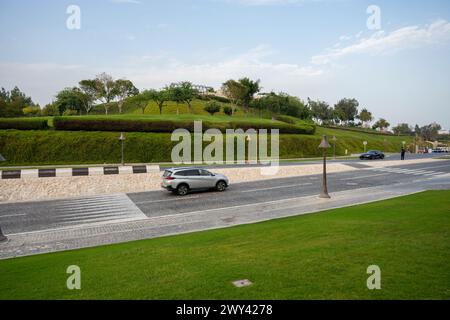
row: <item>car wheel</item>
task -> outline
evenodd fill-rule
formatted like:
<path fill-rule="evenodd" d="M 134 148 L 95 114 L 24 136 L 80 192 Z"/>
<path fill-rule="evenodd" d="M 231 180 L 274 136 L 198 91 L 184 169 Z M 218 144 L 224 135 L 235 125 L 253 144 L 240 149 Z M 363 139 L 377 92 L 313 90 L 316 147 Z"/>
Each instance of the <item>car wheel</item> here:
<path fill-rule="evenodd" d="M 216 185 L 216 190 L 220 192 L 221 192 L 225 191 L 227 186 L 225 182 L 223 181 L 219 181 Z"/>
<path fill-rule="evenodd" d="M 177 187 L 176 192 L 179 196 L 183 196 L 187 195 L 187 194 L 189 190 L 188 186 L 186 184 L 182 184 Z"/>

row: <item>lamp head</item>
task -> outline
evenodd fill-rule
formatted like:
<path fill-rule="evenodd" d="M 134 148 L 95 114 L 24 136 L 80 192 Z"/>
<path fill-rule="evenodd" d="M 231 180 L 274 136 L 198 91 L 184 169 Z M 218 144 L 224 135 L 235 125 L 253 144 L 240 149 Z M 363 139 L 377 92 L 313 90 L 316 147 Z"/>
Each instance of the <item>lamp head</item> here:
<path fill-rule="evenodd" d="M 328 144 L 327 136 L 325 135 L 323 135 L 322 140 L 319 146 L 319 148 L 323 149 L 327 149 L 331 147 L 329 143 Z"/>

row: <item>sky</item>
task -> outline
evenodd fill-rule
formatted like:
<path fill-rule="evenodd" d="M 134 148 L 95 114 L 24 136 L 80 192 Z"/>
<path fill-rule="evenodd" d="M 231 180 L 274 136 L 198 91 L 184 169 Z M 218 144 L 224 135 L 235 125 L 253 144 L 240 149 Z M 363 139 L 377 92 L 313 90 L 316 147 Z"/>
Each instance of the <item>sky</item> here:
<path fill-rule="evenodd" d="M 132 80 L 139 89 L 160 88 L 167 84 L 185 80 L 218 88 L 228 79 L 247 76 L 253 79 L 260 79 L 264 92 L 285 92 L 299 97 L 324 100 L 333 105 L 341 98 L 355 98 L 377 118 L 384 117 L 393 125 L 404 123 L 424 125 L 435 121 L 450 130 L 450 1 L 389 0 L 385 1 L 343 0 L 167 0 L 163 1 L 143 0 L 0 0 L 0 86 L 10 90 L 16 85 L 42 105 L 51 102 L 59 90 L 76 85 L 82 79 L 92 78 L 105 71 L 114 77 Z"/>

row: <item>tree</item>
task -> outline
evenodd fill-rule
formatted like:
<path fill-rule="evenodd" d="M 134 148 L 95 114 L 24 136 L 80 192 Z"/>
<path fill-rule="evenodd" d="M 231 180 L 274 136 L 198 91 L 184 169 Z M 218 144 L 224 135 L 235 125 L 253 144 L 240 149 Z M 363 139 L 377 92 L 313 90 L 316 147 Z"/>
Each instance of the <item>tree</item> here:
<path fill-rule="evenodd" d="M 221 106 L 218 102 L 214 101 L 210 101 L 205 105 L 204 110 L 210 114 L 212 116 L 216 113 L 220 112 L 221 108 Z"/>
<path fill-rule="evenodd" d="M 222 84 L 222 90 L 227 98 L 231 100 L 232 106 L 233 114 L 235 113 L 237 105 L 245 99 L 245 94 L 246 96 L 247 89 L 245 86 L 238 82 L 234 80 L 229 80 Z"/>
<path fill-rule="evenodd" d="M 399 135 L 411 135 L 413 132 L 412 128 L 406 123 L 400 123 L 402 124 L 398 124 L 395 128 L 394 126 L 392 129 L 394 133 L 394 134 Z"/>
<path fill-rule="evenodd" d="M 85 104 L 85 97 L 82 91 L 76 87 L 71 88 L 66 88 L 61 91 L 56 95 L 56 99 L 55 103 L 57 106 L 60 114 L 62 114 L 67 110 L 73 110 L 77 112 L 75 113 L 80 113 Z"/>
<path fill-rule="evenodd" d="M 358 110 L 359 102 L 355 99 L 351 99 L 346 98 L 342 99 L 336 104 L 334 108 L 338 119 L 348 125 L 350 123 L 348 122 L 353 122 L 358 114 Z"/>
<path fill-rule="evenodd" d="M 87 115 L 91 111 L 94 105 L 94 102 L 97 100 L 98 96 L 98 89 L 97 91 L 98 86 L 96 81 L 94 80 L 83 80 L 79 82 L 80 90 L 83 92 L 84 96 L 84 108 Z"/>
<path fill-rule="evenodd" d="M 192 112 L 192 100 L 197 96 L 198 92 L 195 88 L 194 90 L 192 83 L 190 82 L 184 81 L 186 82 L 181 82 L 179 85 L 181 90 L 182 100 L 183 102 L 187 103 L 190 112 Z"/>
<path fill-rule="evenodd" d="M 320 121 L 325 124 L 333 120 L 333 109 L 331 108 L 327 102 L 318 100 L 316 101 L 312 101 L 312 100 L 308 98 L 308 105 L 310 109 L 311 115 L 315 120 L 316 118 L 316 122 Z"/>
<path fill-rule="evenodd" d="M 132 103 L 134 103 L 142 110 L 142 114 L 144 114 L 146 109 L 148 105 L 150 100 L 152 100 L 152 91 L 150 90 L 143 90 L 141 93 L 132 97 L 131 97 L 129 101 Z"/>
<path fill-rule="evenodd" d="M 361 111 L 357 117 L 363 124 L 363 125 L 371 122 L 372 120 L 373 122 L 373 117 L 372 113 L 365 108 L 361 110 Z"/>
<path fill-rule="evenodd" d="M 309 108 L 299 98 L 283 93 L 277 94 L 273 92 L 267 94 L 263 97 L 255 100 L 251 102 L 250 106 L 254 109 L 259 109 L 262 117 L 262 111 L 266 111 L 270 112 L 274 114 L 281 114 L 290 116 L 302 119 L 311 119 L 311 113 Z"/>
<path fill-rule="evenodd" d="M 386 120 L 382 118 L 380 118 L 373 126 L 372 128 L 375 130 L 378 129 L 381 131 L 385 131 L 390 125 L 390 123 Z"/>
<path fill-rule="evenodd" d="M 171 84 L 170 86 L 166 86 L 165 89 L 169 94 L 171 102 L 172 101 L 176 102 L 177 108 L 177 114 L 179 114 L 179 104 L 184 102 L 185 100 L 184 93 L 181 87 L 175 84 Z"/>
<path fill-rule="evenodd" d="M 430 141 L 435 140 L 437 139 L 439 130 L 441 130 L 441 126 L 440 125 L 436 123 L 431 123 L 433 124 L 426 125 L 420 128 L 420 136 L 426 141 Z"/>
<path fill-rule="evenodd" d="M 23 107 L 23 111 L 22 109 L 24 115 L 27 116 L 33 117 L 34 116 L 39 116 L 41 112 L 41 110 L 39 106 L 28 106 L 24 108 Z"/>
<path fill-rule="evenodd" d="M 55 116 L 59 115 L 59 112 L 58 107 L 55 102 L 50 104 L 47 104 L 42 110 L 42 112 L 41 112 L 43 116 Z"/>
<path fill-rule="evenodd" d="M 34 107 L 35 105 L 31 98 L 24 93 L 16 86 L 10 91 L 8 91 L 3 88 L 0 91 L 0 117 L 18 117 L 23 116 L 23 109 L 26 107 Z"/>
<path fill-rule="evenodd" d="M 120 79 L 119 79 L 115 81 L 115 91 L 117 95 L 118 99 L 118 105 L 119 113 L 122 113 L 122 109 L 125 99 L 132 96 L 139 94 L 139 91 L 130 80 Z"/>
<path fill-rule="evenodd" d="M 95 80 L 96 81 L 97 99 L 103 100 L 104 104 L 105 114 L 108 115 L 109 108 L 110 106 L 110 102 L 116 98 L 117 94 L 117 88 L 114 79 L 109 74 L 103 73 L 99 75 L 98 74 Z"/>
<path fill-rule="evenodd" d="M 153 90 L 149 90 L 149 96 L 151 100 L 155 101 L 158 106 L 160 114 L 162 114 L 162 110 L 164 106 L 165 102 L 169 101 L 171 97 L 170 94 L 170 93 L 167 89 L 157 90 L 151 89 Z"/>
<path fill-rule="evenodd" d="M 238 81 L 245 89 L 242 95 L 241 100 L 242 103 L 246 111 L 247 114 L 248 112 L 251 101 L 254 99 L 254 95 L 259 92 L 260 92 L 261 89 L 260 84 L 260 80 L 254 81 L 250 80 L 250 79 L 246 77 L 244 78 L 238 80 L 240 81 Z"/>

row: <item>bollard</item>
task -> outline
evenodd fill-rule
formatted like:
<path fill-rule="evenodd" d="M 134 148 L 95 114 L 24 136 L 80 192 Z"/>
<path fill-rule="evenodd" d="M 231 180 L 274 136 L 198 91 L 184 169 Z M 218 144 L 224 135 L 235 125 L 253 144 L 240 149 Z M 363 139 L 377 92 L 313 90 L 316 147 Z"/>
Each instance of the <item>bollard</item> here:
<path fill-rule="evenodd" d="M 7 239 L 8 238 L 4 235 L 3 234 L 3 233 L 1 229 L 1 226 L 0 228 L 0 242 L 6 241 Z"/>

